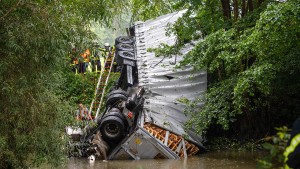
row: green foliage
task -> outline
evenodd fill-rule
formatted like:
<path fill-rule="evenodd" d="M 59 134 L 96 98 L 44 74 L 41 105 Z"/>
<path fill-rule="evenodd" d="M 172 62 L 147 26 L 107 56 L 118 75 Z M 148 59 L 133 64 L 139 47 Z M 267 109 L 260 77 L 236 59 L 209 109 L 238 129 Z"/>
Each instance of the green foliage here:
<path fill-rule="evenodd" d="M 100 45 L 100 47 L 104 46 L 104 43 L 108 43 L 112 46 L 113 44 L 114 46 L 115 40 L 118 36 L 125 35 L 126 35 L 126 31 L 124 28 L 128 27 L 128 25 L 129 19 L 127 15 L 125 18 L 118 18 L 118 20 L 114 20 L 113 23 L 114 21 L 113 25 L 111 25 L 113 28 L 96 23 L 92 23 L 91 29 L 97 36 L 96 40 Z"/>
<path fill-rule="evenodd" d="M 98 1 L 91 0 L 85 1 L 81 1 L 65 0 L 61 1 L 29 0 L 25 1 L 19 0 L 2 0 L 0 7 L 0 52 L 1 56 L 0 67 L 0 79 L 2 83 L 0 90 L 1 123 L 0 140 L 0 164 L 1 168 L 26 168 L 44 163 L 58 164 L 63 162 L 64 155 L 63 148 L 66 140 L 62 137 L 64 127 L 72 122 L 73 116 L 70 112 L 72 103 L 76 100 L 72 95 L 68 95 L 62 90 L 65 85 L 66 80 L 63 74 L 66 73 L 66 57 L 72 42 L 79 51 L 89 45 L 95 35 L 89 29 L 89 20 L 93 20 L 108 24 L 111 20 L 112 16 L 119 12 L 113 13 L 120 10 L 125 1 L 108 1 L 104 0 Z M 76 87 L 70 89 L 72 93 Z"/>
<path fill-rule="evenodd" d="M 224 129 L 228 129 L 230 123 L 235 121 L 235 114 L 232 110 L 231 104 L 231 99 L 233 96 L 232 90 L 235 83 L 237 79 L 228 79 L 215 86 L 211 87 L 203 98 L 198 98 L 192 101 L 183 98 L 178 101 L 186 104 L 187 106 L 184 112 L 188 115 L 190 115 L 190 120 L 185 124 L 189 128 L 195 128 L 197 133 L 205 133 L 207 128 L 213 123 L 220 124 Z M 209 99 L 209 103 L 207 103 L 201 108 L 200 112 L 198 108 L 199 107 L 197 103 L 201 101 L 205 101 Z M 219 87 L 222 86 L 222 88 Z"/>
<path fill-rule="evenodd" d="M 75 111 L 76 111 L 78 107 L 78 103 L 80 102 L 82 103 L 89 108 L 90 105 L 94 97 L 96 86 L 98 82 L 99 78 L 100 75 L 96 73 L 91 72 L 93 73 L 79 74 L 74 74 L 73 72 L 69 71 L 67 71 L 69 72 L 64 74 L 66 79 L 65 84 L 61 89 L 63 92 L 62 94 L 64 98 L 64 100 L 69 100 L 71 105 L 73 105 L 71 112 L 73 112 L 73 116 L 75 116 Z M 113 86 L 115 82 L 119 77 L 121 73 L 115 73 L 111 72 L 109 80 L 105 90 L 105 93 L 103 103 L 107 102 L 106 101 L 106 97 L 109 92 Z M 105 104 L 102 104 L 103 108 L 105 107 Z"/>
<path fill-rule="evenodd" d="M 165 57 L 171 57 L 175 55 L 180 53 L 179 48 L 176 48 L 176 46 L 171 46 L 167 44 L 162 44 L 164 43 L 160 44 L 158 48 L 148 48 L 147 51 L 150 52 L 155 52 L 155 56 L 158 57 L 162 56 Z"/>
<path fill-rule="evenodd" d="M 66 85 L 62 86 L 62 91 L 64 91 L 64 99 L 69 100 L 75 105 L 76 105 L 80 102 L 87 106 L 92 102 L 93 97 L 96 85 L 97 85 L 98 79 L 99 74 L 95 73 L 86 73 L 86 75 L 82 74 L 74 74 L 73 72 L 69 71 L 64 74 L 66 79 L 65 84 Z"/>
<path fill-rule="evenodd" d="M 183 4 L 178 0 L 165 1 L 159 0 L 150 1 L 144 0 L 132 0 L 130 5 L 130 9 L 132 13 L 132 19 L 133 21 L 137 21 L 139 20 L 144 21 L 150 19 L 169 13 L 174 12 L 174 8 L 179 9 L 184 9 L 185 6 L 181 6 L 178 4 Z"/>
<path fill-rule="evenodd" d="M 209 88 L 204 98 L 199 98 L 194 101 L 184 100 L 180 100 L 187 104 L 186 113 L 191 116 L 190 121 L 187 122 L 187 127 L 195 127 L 197 132 L 204 132 L 213 124 L 221 125 L 225 130 L 230 129 L 232 123 L 240 130 L 244 131 L 246 137 L 255 134 L 258 138 L 271 131 L 269 129 L 275 126 L 287 125 L 282 123 L 281 118 L 285 116 L 287 118 L 286 122 L 292 122 L 300 110 L 299 103 L 299 85 L 300 79 L 297 75 L 300 71 L 299 57 L 300 51 L 299 37 L 300 31 L 299 24 L 299 0 L 288 1 L 283 3 L 271 1 L 257 2 L 253 4 L 253 10 L 246 9 L 242 15 L 235 16 L 234 18 L 225 16 L 224 6 L 225 1 L 209 1 L 205 0 L 199 1 L 192 0 L 175 2 L 184 6 L 188 6 L 187 12 L 172 26 L 168 28 L 168 34 L 175 34 L 177 37 L 177 43 L 173 46 L 162 44 L 160 48 L 149 50 L 155 52 L 157 56 L 161 56 L 168 57 L 178 53 L 183 45 L 188 42 L 192 41 L 196 42 L 194 49 L 186 55 L 184 59 L 181 63 L 182 66 L 189 65 L 193 66 L 196 70 L 203 69 L 207 70 L 210 78 L 209 84 Z M 241 10 L 243 6 L 251 4 L 244 4 L 240 1 L 236 1 L 239 5 L 233 7 Z M 196 105 L 200 101 L 206 101 L 205 105 L 199 109 Z M 289 112 L 288 116 L 285 112 Z M 263 125 L 256 125 L 258 123 Z"/>
<path fill-rule="evenodd" d="M 263 144 L 263 148 L 267 151 L 270 153 L 269 154 L 261 159 L 258 160 L 258 164 L 259 168 L 277 168 L 282 167 L 284 163 L 284 159 L 283 152 L 284 152 L 288 141 L 290 137 L 290 134 L 288 134 L 289 130 L 288 128 L 284 126 L 285 127 L 276 128 L 277 132 L 277 135 L 273 136 L 270 138 L 267 139 L 272 141 L 270 142 L 266 142 Z"/>
<path fill-rule="evenodd" d="M 191 36 L 191 35 L 195 36 L 200 30 L 203 35 L 207 35 L 216 31 L 223 28 L 226 23 L 225 22 L 222 18 L 222 10 L 221 5 L 219 0 L 190 0 L 190 2 L 186 1 L 182 1 L 183 3 L 188 4 L 189 4 L 188 10 L 178 21 L 174 26 L 175 32 L 180 40 L 180 41 L 186 39 L 186 36 Z"/>
<path fill-rule="evenodd" d="M 212 151 L 230 151 L 249 152 L 257 152 L 262 149 L 262 146 L 256 142 L 255 142 L 252 140 L 245 142 L 241 142 L 241 141 L 234 138 L 218 137 L 214 137 L 209 140 L 209 144 L 205 147 L 209 150 Z"/>
<path fill-rule="evenodd" d="M 299 56 L 299 35 L 300 31 L 299 26 L 299 3 L 296 1 L 290 1 L 283 3 L 273 2 L 269 2 L 244 18 L 242 18 L 232 26 L 224 24 L 216 20 L 209 23 L 215 25 L 207 31 L 204 27 L 205 38 L 197 43 L 194 49 L 186 55 L 182 65 L 191 65 L 198 69 L 206 69 L 212 78 L 209 88 L 205 97 L 206 104 L 200 109 L 192 107 L 198 103 L 188 103 L 187 112 L 190 112 L 192 117 L 188 123 L 188 127 L 196 127 L 198 132 L 203 132 L 212 124 L 218 124 L 222 125 L 224 129 L 229 129 L 231 123 L 236 121 L 240 114 L 246 114 L 254 124 L 256 120 L 255 116 L 250 115 L 259 112 L 268 116 L 281 116 L 276 113 L 282 109 L 275 110 L 271 106 L 278 107 L 278 101 L 282 98 L 294 96 L 299 94 L 299 78 L 296 73 L 300 71 Z M 190 34 L 198 30 L 185 29 L 186 25 L 181 24 L 175 26 L 184 25 L 172 30 L 178 32 L 179 38 L 186 39 L 185 33 L 180 32 L 187 30 Z M 205 18 L 200 14 L 208 13 L 209 3 L 205 8 L 203 6 L 196 15 L 200 18 L 194 17 L 194 22 Z M 299 110 L 295 104 L 287 109 L 294 109 Z M 294 117 L 298 114 L 296 110 L 290 114 Z M 300 100 L 296 96 L 295 100 Z"/>

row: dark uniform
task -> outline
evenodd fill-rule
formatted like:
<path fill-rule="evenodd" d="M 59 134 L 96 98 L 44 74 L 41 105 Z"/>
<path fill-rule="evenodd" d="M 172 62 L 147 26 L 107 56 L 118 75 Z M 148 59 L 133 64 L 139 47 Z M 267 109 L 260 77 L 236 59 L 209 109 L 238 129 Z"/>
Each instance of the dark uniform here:
<path fill-rule="evenodd" d="M 76 50 L 76 48 L 73 48 L 71 52 L 69 53 L 70 65 L 72 71 L 77 74 L 79 70 L 78 60 L 78 56 L 79 54 Z"/>
<path fill-rule="evenodd" d="M 102 57 L 105 58 L 108 63 L 109 64 L 111 63 L 112 58 L 114 55 L 115 49 L 113 45 L 112 47 L 107 43 L 106 42 L 104 48 L 100 48 L 100 51 L 102 51 Z M 112 71 L 115 72 L 116 70 L 117 64 L 115 60 L 112 66 Z M 109 65 L 105 65 L 103 66 L 108 67 Z"/>
<path fill-rule="evenodd" d="M 101 70 L 101 64 L 99 52 L 99 49 L 95 47 L 92 52 L 92 57 L 91 55 L 92 59 L 92 71 L 95 72 L 100 72 Z"/>
<path fill-rule="evenodd" d="M 289 169 L 291 168 L 296 169 L 300 169 L 300 117 L 294 122 L 293 127 L 291 134 L 291 137 L 289 141 L 286 149 L 284 153 L 285 159 L 285 169 Z"/>

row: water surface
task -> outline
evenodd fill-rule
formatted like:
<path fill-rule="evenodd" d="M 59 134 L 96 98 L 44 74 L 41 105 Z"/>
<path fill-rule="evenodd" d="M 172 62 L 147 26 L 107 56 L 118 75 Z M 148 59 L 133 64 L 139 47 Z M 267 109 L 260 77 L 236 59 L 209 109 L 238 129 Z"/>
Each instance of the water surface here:
<path fill-rule="evenodd" d="M 168 160 L 170 159 L 162 160 L 155 160 L 151 159 L 145 160 L 116 160 L 105 162 L 97 159 L 94 163 L 90 163 L 86 158 L 70 158 L 64 166 L 60 167 L 62 169 L 251 169 L 256 168 L 256 159 L 261 155 L 257 153 L 245 152 L 227 152 L 221 151 L 219 152 L 209 152 L 198 156 L 190 157 L 184 161 L 184 159 L 178 160 Z"/>

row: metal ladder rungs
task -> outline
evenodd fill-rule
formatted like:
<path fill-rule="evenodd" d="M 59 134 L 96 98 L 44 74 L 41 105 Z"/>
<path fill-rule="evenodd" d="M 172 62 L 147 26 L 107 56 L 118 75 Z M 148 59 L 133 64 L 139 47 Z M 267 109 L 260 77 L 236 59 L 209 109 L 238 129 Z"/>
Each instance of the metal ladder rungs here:
<path fill-rule="evenodd" d="M 99 78 L 95 91 L 95 95 L 93 100 L 91 104 L 90 111 L 92 114 L 92 111 L 96 110 L 96 114 L 95 118 L 97 118 L 100 110 L 105 93 L 105 91 L 109 78 L 111 72 L 115 57 L 114 56 L 106 58 L 105 62 L 104 63 L 104 69 L 101 69 L 100 77 Z"/>

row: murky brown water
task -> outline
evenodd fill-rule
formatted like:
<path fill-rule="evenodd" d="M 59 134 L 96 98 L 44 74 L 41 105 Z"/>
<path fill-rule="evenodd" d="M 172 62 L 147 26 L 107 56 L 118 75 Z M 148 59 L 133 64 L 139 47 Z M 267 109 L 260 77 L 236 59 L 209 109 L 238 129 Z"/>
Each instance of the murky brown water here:
<path fill-rule="evenodd" d="M 89 163 L 87 159 L 83 158 L 77 159 L 79 158 L 73 158 L 69 159 L 66 165 L 59 168 L 64 169 L 251 169 L 256 168 L 256 159 L 261 155 L 257 153 L 243 152 L 209 152 L 198 156 L 191 157 L 186 160 L 151 160 L 153 159 L 147 160 L 117 160 L 105 162 L 97 160 L 93 163 Z"/>

